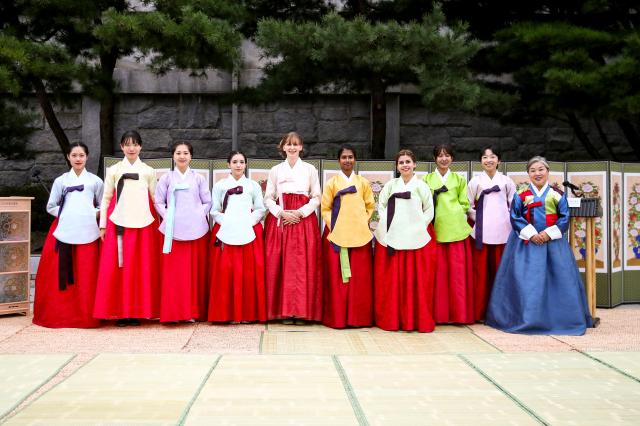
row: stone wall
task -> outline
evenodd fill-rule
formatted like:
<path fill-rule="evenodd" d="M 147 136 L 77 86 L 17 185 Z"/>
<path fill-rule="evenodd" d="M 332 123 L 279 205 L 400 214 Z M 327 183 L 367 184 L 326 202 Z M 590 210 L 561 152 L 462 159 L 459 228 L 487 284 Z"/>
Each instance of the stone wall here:
<path fill-rule="evenodd" d="M 417 95 L 400 95 L 399 146 L 413 149 L 421 160 L 429 159 L 434 143 L 454 143 L 459 160 L 476 159 L 479 150 L 489 143 L 502 148 L 505 160 L 520 161 L 540 153 L 556 161 L 589 160 L 588 156 L 567 123 L 555 121 L 526 126 L 502 125 L 495 120 L 458 113 L 431 113 L 421 106 Z M 238 146 L 250 157 L 278 158 L 276 144 L 284 133 L 294 130 L 304 136 L 307 155 L 311 157 L 333 157 L 342 143 L 354 144 L 360 158 L 368 158 L 370 126 L 369 115 L 369 100 L 367 96 L 319 96 L 313 97 L 293 96 L 281 101 L 258 106 L 238 106 Z M 196 157 L 225 158 L 232 146 L 232 107 L 219 103 L 220 97 L 214 94 L 125 94 L 119 98 L 115 113 L 115 151 L 119 153 L 118 139 L 125 130 L 138 129 L 143 137 L 143 158 L 167 157 L 169 146 L 175 141 L 190 141 L 194 146 Z M 28 184 L 33 168 L 41 170 L 43 179 L 50 181 L 67 169 L 62 155 L 44 119 L 40 117 L 34 124 L 36 131 L 28 142 L 28 147 L 35 152 L 35 159 L 15 161 L 0 160 L 0 186 Z M 84 141 L 93 150 L 90 169 L 94 171 L 97 164 L 95 156 L 98 147 L 96 103 L 77 95 L 65 108 L 59 108 L 59 118 L 71 142 Z M 630 149 L 615 126 L 605 125 L 604 130 L 619 158 L 632 158 Z M 585 121 L 585 128 L 595 142 L 599 141 L 595 128 Z M 597 146 L 604 160 L 610 156 L 601 144 Z"/>

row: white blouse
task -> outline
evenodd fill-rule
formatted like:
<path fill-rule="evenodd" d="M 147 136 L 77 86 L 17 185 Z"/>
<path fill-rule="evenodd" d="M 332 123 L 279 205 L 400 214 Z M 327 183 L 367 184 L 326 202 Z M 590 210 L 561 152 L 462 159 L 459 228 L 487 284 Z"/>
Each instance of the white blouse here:
<path fill-rule="evenodd" d="M 86 244 L 94 241 L 100 236 L 96 213 L 100 211 L 100 204 L 103 194 L 103 181 L 97 176 L 84 169 L 79 176 L 72 170 L 58 177 L 54 182 L 47 205 L 47 211 L 52 215 L 58 218 L 58 224 L 53 236 L 61 242 L 71 244 Z M 65 188 L 80 185 L 84 186 L 83 191 L 74 191 L 67 193 L 61 217 L 59 214 L 61 198 Z"/>
<path fill-rule="evenodd" d="M 282 206 L 282 195 L 287 193 L 304 195 L 310 198 L 309 202 L 298 209 L 305 218 L 310 215 L 319 208 L 322 193 L 319 182 L 318 172 L 316 168 L 311 164 L 298 159 L 292 168 L 287 161 L 275 166 L 270 170 L 265 193 L 264 202 L 270 213 L 278 218 L 283 210 Z"/>
<path fill-rule="evenodd" d="M 247 179 L 244 175 L 238 180 L 230 175 L 225 179 L 217 182 L 212 189 L 212 207 L 210 212 L 216 223 L 221 225 L 216 237 L 225 244 L 236 245 L 243 245 L 252 242 L 256 237 L 253 227 L 261 221 L 266 211 L 262 199 L 262 191 L 257 182 Z M 226 210 L 222 212 L 224 199 L 226 191 L 242 185 L 244 191 L 240 194 L 228 195 Z"/>

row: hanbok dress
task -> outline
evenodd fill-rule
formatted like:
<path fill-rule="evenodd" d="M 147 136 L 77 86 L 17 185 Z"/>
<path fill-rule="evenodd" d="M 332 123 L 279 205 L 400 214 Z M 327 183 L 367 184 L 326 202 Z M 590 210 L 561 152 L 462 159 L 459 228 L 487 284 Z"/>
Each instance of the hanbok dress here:
<path fill-rule="evenodd" d="M 398 330 L 430 332 L 436 327 L 433 316 L 434 302 L 434 283 L 436 267 L 435 258 L 436 245 L 428 229 L 433 216 L 432 194 L 426 184 L 415 176 L 406 184 L 401 177 L 387 182 L 379 196 L 378 212 L 380 220 L 375 231 L 374 291 L 375 323 L 381 329 L 392 331 Z"/>
<path fill-rule="evenodd" d="M 161 260 L 161 273 L 160 322 L 172 322 L 194 320 L 206 320 L 208 305 L 207 301 L 208 293 L 207 281 L 209 260 L 208 256 L 209 234 L 208 216 L 211 205 L 211 199 L 207 179 L 188 167 L 184 174 L 177 170 L 164 174 L 160 179 L 156 188 L 154 200 L 156 210 L 163 219 L 159 229 L 164 236 Z"/>
<path fill-rule="evenodd" d="M 318 321 L 322 320 L 322 295 L 321 244 L 319 226 L 316 211 L 320 204 L 321 192 L 317 170 L 313 165 L 298 159 L 292 168 L 286 160 L 270 170 L 264 199 L 264 203 L 269 212 L 265 220 L 266 287 L 267 291 L 267 311 L 268 319 L 281 319 L 294 317 L 305 320 Z M 298 224 L 284 225 L 280 217 L 282 210 L 298 210 L 304 216 Z"/>
<path fill-rule="evenodd" d="M 471 208 L 467 211 L 468 218 L 474 223 L 471 233 L 473 249 L 474 314 L 475 321 L 480 321 L 484 319 L 489 296 L 500 262 L 505 245 L 512 230 L 510 220 L 510 205 L 516 190 L 515 184 L 511 179 L 498 171 L 492 178 L 485 171 L 472 178 L 468 185 L 468 196 Z"/>
<path fill-rule="evenodd" d="M 211 271 L 209 279 L 209 307 L 208 320 L 214 322 L 263 322 L 267 320 L 267 302 L 265 282 L 265 258 L 262 219 L 266 210 L 262 198 L 262 191 L 258 183 L 243 176 L 237 180 L 232 175 L 216 183 L 212 191 L 212 202 L 211 214 L 215 222 L 210 242 L 211 262 Z"/>
<path fill-rule="evenodd" d="M 138 159 L 132 165 L 126 158 L 106 169 L 105 188 L 101 207 L 100 228 L 107 228 L 102 247 L 94 313 L 94 317 L 103 319 L 158 318 L 160 305 L 160 273 L 161 235 L 158 229 L 159 225 L 153 203 L 153 196 L 157 182 L 155 170 Z"/>
<path fill-rule="evenodd" d="M 348 177 L 342 172 L 326 181 L 321 202 L 321 212 L 325 227 L 323 238 L 323 260 L 324 294 L 323 324 L 333 328 L 358 327 L 371 326 L 373 322 L 373 276 L 372 233 L 369 228 L 369 221 L 375 209 L 375 202 L 369 181 L 353 172 Z"/>
<path fill-rule="evenodd" d="M 437 323 L 451 323 L 470 324 L 475 322 L 474 309 L 474 292 L 472 251 L 470 235 L 471 229 L 467 221 L 466 213 L 470 206 L 467 196 L 467 184 L 465 179 L 457 173 L 448 170 L 443 177 L 437 170 L 424 176 L 424 180 L 428 185 L 433 194 L 435 213 L 434 224 L 437 243 L 436 256 L 437 268 L 435 286 L 434 316 Z"/>
<path fill-rule="evenodd" d="M 93 317 L 93 311 L 100 255 L 99 232 L 97 217 L 103 193 L 103 183 L 100 178 L 84 169 L 79 176 L 72 170 L 58 177 L 54 182 L 47 206 L 47 211 L 56 218 L 52 224 L 46 238 L 36 276 L 33 324 L 54 328 L 92 328 L 100 326 L 100 321 Z"/>
<path fill-rule="evenodd" d="M 511 205 L 511 220 L 513 231 L 509 237 L 498 272 L 495 279 L 486 314 L 486 324 L 503 331 L 512 333 L 546 335 L 582 335 L 592 322 L 587 303 L 585 291 L 574 257 L 567 240 L 563 235 L 569 227 L 569 210 L 566 198 L 547 184 L 539 191 L 533 186 L 516 194 Z M 530 242 L 531 237 L 544 230 L 552 240 L 541 245 Z"/>

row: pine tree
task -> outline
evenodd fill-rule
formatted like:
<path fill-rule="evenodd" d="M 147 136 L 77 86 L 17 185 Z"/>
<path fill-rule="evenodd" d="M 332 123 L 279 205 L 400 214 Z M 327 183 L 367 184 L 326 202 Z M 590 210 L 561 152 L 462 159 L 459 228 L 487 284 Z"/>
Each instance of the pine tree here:
<path fill-rule="evenodd" d="M 594 159 L 601 157 L 592 137 L 583 127 L 584 119 L 592 120 L 598 132 L 600 141 L 609 151 L 609 156 L 615 159 L 616 155 L 611 149 L 602 125 L 602 119 L 616 122 L 639 160 L 640 157 L 640 15 L 637 2 L 626 0 L 607 1 L 593 0 L 532 1 L 522 2 L 473 2 L 454 0 L 445 2 L 445 8 L 450 16 L 469 20 L 471 32 L 478 38 L 489 41 L 475 63 L 476 70 L 497 75 L 510 75 L 512 79 L 504 79 L 500 88 L 518 94 L 519 100 L 507 118 L 529 120 L 550 117 L 565 121 L 573 128 L 576 136 Z"/>
<path fill-rule="evenodd" d="M 144 2 L 150 11 L 139 12 L 131 9 L 128 0 L 102 0 L 94 1 L 70 0 L 19 0 L 12 2 L 2 2 L 0 8 L 0 78 L 12 83 L 14 95 L 20 97 L 35 92 L 45 117 L 64 153 L 69 142 L 55 115 L 53 104 L 63 102 L 75 83 L 81 87 L 82 92 L 100 101 L 101 163 L 103 155 L 113 154 L 113 117 L 116 91 L 113 73 L 118 59 L 136 52 L 151 58 L 152 68 L 159 73 L 172 69 L 188 69 L 196 73 L 208 68 L 232 69 L 238 61 L 241 37 L 237 29 L 244 15 L 242 7 L 230 0 L 160 0 Z"/>
<path fill-rule="evenodd" d="M 468 68 L 468 63 L 481 46 L 469 37 L 464 23 L 448 24 L 440 7 L 436 7 L 419 21 L 399 22 L 390 16 L 385 20 L 372 20 L 362 13 L 353 13 L 353 7 L 342 10 L 344 16 L 336 12 L 327 13 L 319 22 L 300 22 L 270 18 L 259 21 L 255 41 L 271 61 L 265 68 L 265 78 L 251 94 L 256 99 L 265 100 L 280 96 L 284 93 L 355 92 L 367 92 L 371 94 L 372 112 L 372 158 L 384 158 L 385 146 L 386 107 L 385 92 L 389 87 L 402 84 L 413 84 L 418 87 L 424 103 L 429 108 L 453 108 L 465 110 L 477 109 L 490 98 L 486 89 L 474 79 Z"/>

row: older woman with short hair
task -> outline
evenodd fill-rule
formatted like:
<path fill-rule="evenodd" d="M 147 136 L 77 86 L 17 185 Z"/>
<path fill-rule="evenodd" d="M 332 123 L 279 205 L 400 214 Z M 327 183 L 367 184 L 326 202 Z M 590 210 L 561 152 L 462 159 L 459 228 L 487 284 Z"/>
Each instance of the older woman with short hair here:
<path fill-rule="evenodd" d="M 486 324 L 506 332 L 543 335 L 582 335 L 592 322 L 587 303 L 585 292 L 575 260 L 567 241 L 563 236 L 569 225 L 569 210 L 566 197 L 548 184 L 549 166 L 545 158 L 537 156 L 528 161 L 527 169 L 531 182 L 529 186 L 516 194 L 511 205 L 511 222 L 513 229 L 506 246 L 494 284 L 486 314 Z"/>

